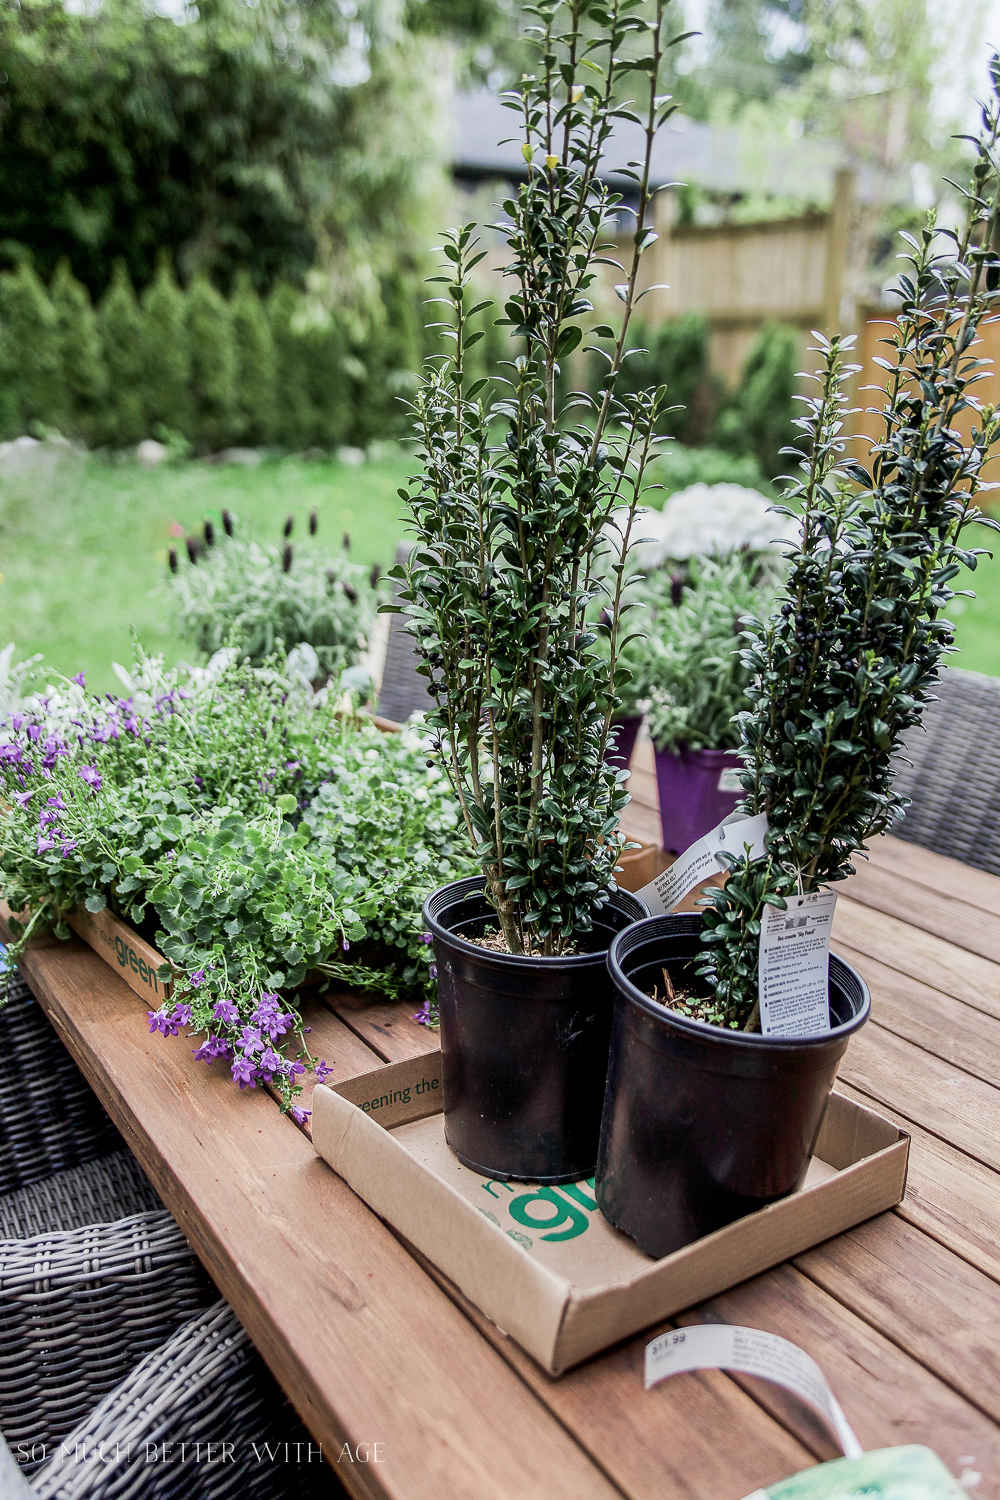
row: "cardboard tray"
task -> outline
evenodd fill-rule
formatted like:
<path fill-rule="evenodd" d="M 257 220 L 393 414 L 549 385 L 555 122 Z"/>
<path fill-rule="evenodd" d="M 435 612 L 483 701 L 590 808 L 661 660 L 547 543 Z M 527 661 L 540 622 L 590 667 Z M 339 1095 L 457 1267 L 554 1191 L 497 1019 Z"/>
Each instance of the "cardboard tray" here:
<path fill-rule="evenodd" d="M 592 1180 L 555 1188 L 488 1180 L 462 1166 L 444 1141 L 440 1052 L 430 1052 L 329 1087 L 320 1084 L 314 1091 L 312 1128 L 314 1148 L 374 1211 L 390 1223 L 551 1374 L 557 1375 L 614 1343 L 753 1276 L 899 1203 L 905 1190 L 909 1136 L 880 1115 L 834 1092 L 831 1097 L 802 1190 L 656 1262 L 606 1222 L 597 1208 Z"/>

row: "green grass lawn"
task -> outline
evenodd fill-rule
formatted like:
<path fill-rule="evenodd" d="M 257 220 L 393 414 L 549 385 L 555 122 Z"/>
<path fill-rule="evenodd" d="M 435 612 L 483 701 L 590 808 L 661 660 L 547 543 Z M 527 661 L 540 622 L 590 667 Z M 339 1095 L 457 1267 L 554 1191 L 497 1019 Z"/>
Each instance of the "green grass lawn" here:
<path fill-rule="evenodd" d="M 350 534 L 352 559 L 389 566 L 403 528 L 398 490 L 414 462 L 401 447 L 380 460 L 353 467 L 334 461 L 303 462 L 293 459 L 263 463 L 255 469 L 197 463 L 147 470 L 133 462 L 112 464 L 97 458 L 69 457 L 52 473 L 0 477 L 0 648 L 13 639 L 19 658 L 41 652 L 49 666 L 68 675 L 86 669 L 89 687 L 102 691 L 117 686 L 110 663 L 132 661 L 132 628 L 149 651 L 163 653 L 169 664 L 197 654 L 174 633 L 165 581 L 172 524 L 191 532 L 224 507 L 239 515 L 263 539 L 280 540 L 282 524 L 290 513 L 297 519 L 293 539 L 304 534 L 311 508 L 319 515 L 318 539 L 336 552 L 345 531 Z"/>
<path fill-rule="evenodd" d="M 169 663 L 196 655 L 174 632 L 164 578 L 172 524 L 191 532 L 226 507 L 246 521 L 260 537 L 278 539 L 286 516 L 296 516 L 295 536 L 303 534 L 311 508 L 319 514 L 319 539 L 335 551 L 345 530 L 350 533 L 353 559 L 389 565 L 403 526 L 397 492 L 414 462 L 402 447 L 357 468 L 330 461 L 269 460 L 255 469 L 194 463 L 146 471 L 134 462 L 112 464 L 97 458 L 68 458 L 53 473 L 0 477 L 0 648 L 13 639 L 19 658 L 43 652 L 47 665 L 68 675 L 86 669 L 90 688 L 104 690 L 117 685 L 110 663 L 131 661 L 133 627 L 148 650 L 163 654 Z M 959 581 L 976 589 L 975 601 L 956 601 L 952 610 L 961 654 L 952 659 L 955 664 L 1000 677 L 1000 560 L 983 559 L 975 574 Z M 980 545 L 993 545 L 993 534 L 983 532 Z"/>

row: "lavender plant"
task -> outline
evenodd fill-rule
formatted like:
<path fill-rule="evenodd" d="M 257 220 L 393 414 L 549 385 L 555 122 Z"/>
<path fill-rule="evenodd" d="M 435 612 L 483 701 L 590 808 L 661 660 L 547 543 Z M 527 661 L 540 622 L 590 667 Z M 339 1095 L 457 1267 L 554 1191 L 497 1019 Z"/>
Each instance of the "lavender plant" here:
<path fill-rule="evenodd" d="M 484 305 L 466 311 L 466 289 L 481 256 L 472 224 L 446 234 L 444 285 L 454 351 L 427 375 L 415 405 L 424 472 L 401 491 L 417 541 L 407 565 L 398 570 L 430 696 L 436 753 L 451 782 L 510 952 L 557 955 L 587 933 L 615 887 L 614 869 L 623 844 L 616 822 L 627 797 L 623 775 L 606 767 L 602 756 L 620 699 L 619 654 L 625 638 L 624 563 L 663 392 L 616 396 L 643 254 L 657 236 L 646 224 L 650 198 L 650 157 L 656 132 L 674 108 L 656 89 L 667 48 L 667 0 L 644 7 L 639 0 L 543 0 L 526 8 L 540 65 L 504 102 L 519 117 L 527 175 L 518 195 L 504 203 L 512 285 L 503 320 L 513 342 L 505 392 L 487 407 L 483 381 L 468 383 L 469 321 Z M 560 406 L 560 378 L 593 312 L 590 291 L 601 264 L 612 265 L 623 310 L 620 328 L 593 327 L 607 370 L 596 398 L 580 392 Z M 600 176 L 601 159 L 616 117 L 640 125 L 645 150 L 626 172 L 634 185 L 636 223 L 628 267 L 607 254 L 608 219 L 625 207 Z M 635 78 L 642 80 L 640 114 L 616 102 Z M 604 606 L 608 649 L 602 653 L 588 623 Z M 605 525 L 620 506 L 625 518 L 610 545 Z"/>
<path fill-rule="evenodd" d="M 237 518 L 224 511 L 222 535 L 206 522 L 204 546 L 190 539 L 186 557 L 172 553 L 169 588 L 180 633 L 208 655 L 234 644 L 243 658 L 258 667 L 282 646 L 287 651 L 304 643 L 314 649 L 321 678 L 355 665 L 365 645 L 376 601 L 374 585 L 377 575 L 349 560 L 345 552 L 325 553 L 311 540 L 317 530 L 315 512 L 310 519 L 310 540 L 295 542 L 289 539 L 291 528 L 287 522 L 283 544 L 260 542 L 248 534 Z"/>
<path fill-rule="evenodd" d="M 957 231 L 937 229 L 932 216 L 919 238 L 906 235 L 908 270 L 899 279 L 902 306 L 887 345 L 883 435 L 873 444 L 869 469 L 845 457 L 844 424 L 850 339 L 824 341 L 820 390 L 798 425 L 803 433 L 800 538 L 792 550 L 784 600 L 769 620 L 749 627 L 744 659 L 751 672 L 751 709 L 741 717 L 748 813 L 766 812 L 770 826 L 763 858 L 734 860 L 725 889 L 713 892 L 706 916 L 704 968 L 714 997 L 710 1018 L 732 1028 L 758 1029 L 757 965 L 761 915 L 766 904 L 782 909 L 790 892 L 810 891 L 853 874 L 852 859 L 872 837 L 889 829 L 905 809 L 892 784 L 892 758 L 904 735 L 918 724 L 941 665 L 953 647 L 953 630 L 944 614 L 962 566 L 973 570 L 984 549 L 968 545 L 966 531 L 972 521 L 999 529 L 976 508 L 985 464 L 1000 434 L 1000 414 L 977 399 L 975 388 L 990 366 L 975 353 L 976 330 L 995 304 L 1000 261 L 995 249 L 1000 196 L 997 97 L 984 108 L 965 226 Z M 971 437 L 961 436 L 961 418 L 971 421 Z"/>

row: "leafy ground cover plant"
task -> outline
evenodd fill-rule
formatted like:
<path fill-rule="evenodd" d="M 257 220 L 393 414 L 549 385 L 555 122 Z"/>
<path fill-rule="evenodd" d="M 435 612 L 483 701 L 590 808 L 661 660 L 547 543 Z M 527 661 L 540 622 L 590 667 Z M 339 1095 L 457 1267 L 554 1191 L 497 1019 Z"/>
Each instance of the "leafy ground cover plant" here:
<path fill-rule="evenodd" d="M 445 301 L 452 310 L 453 354 L 429 373 L 415 403 L 424 470 L 402 494 L 417 541 L 406 567 L 398 568 L 433 706 L 436 754 L 451 781 L 509 952 L 556 955 L 577 943 L 614 890 L 614 869 L 623 844 L 616 822 L 627 797 L 623 777 L 602 760 L 618 697 L 618 655 L 624 639 L 623 561 L 662 403 L 662 392 L 617 396 L 642 253 L 657 236 L 645 223 L 650 200 L 649 163 L 655 134 L 674 107 L 656 91 L 666 50 L 666 0 L 645 11 L 637 0 L 544 1 L 527 9 L 540 66 L 505 101 L 520 122 L 527 176 L 516 197 L 504 202 L 512 287 L 503 316 L 513 341 L 508 383 L 501 398 L 486 408 L 482 382 L 467 383 L 465 289 L 481 256 L 471 224 L 446 235 Z M 616 117 L 636 121 L 644 143 L 642 158 L 629 169 L 638 202 L 631 263 L 620 267 L 605 252 L 608 217 L 622 206 L 599 176 L 600 158 Z M 593 331 L 608 369 L 596 398 L 579 392 L 560 410 L 561 365 L 581 343 L 592 304 L 588 294 L 601 262 L 614 265 L 624 312 L 619 330 L 601 324 Z M 599 599 L 606 610 L 607 652 L 598 651 L 586 615 Z M 626 517 L 607 566 L 608 520 L 620 506 Z M 640 80 L 640 112 L 617 105 L 632 78 Z"/>
<path fill-rule="evenodd" d="M 825 370 L 799 429 L 804 433 L 801 535 L 792 551 L 784 602 L 768 621 L 751 626 L 746 651 L 752 708 L 741 718 L 747 811 L 769 815 L 765 856 L 735 860 L 725 890 L 714 892 L 706 916 L 706 975 L 716 998 L 714 1018 L 733 1028 L 758 1029 L 757 965 L 761 915 L 766 903 L 783 910 L 786 897 L 853 874 L 852 858 L 870 838 L 889 829 L 905 809 L 892 784 L 892 757 L 903 736 L 916 725 L 954 640 L 943 612 L 955 594 L 950 582 L 984 552 L 964 542 L 969 523 L 984 520 L 977 507 L 985 463 L 1000 434 L 1000 415 L 976 399 L 975 385 L 988 365 L 975 354 L 976 328 L 994 305 L 999 260 L 995 250 L 1000 198 L 997 151 L 1000 116 L 996 97 L 985 109 L 964 229 L 937 230 L 932 217 L 920 237 L 906 235 L 908 268 L 898 280 L 903 303 L 887 344 L 883 434 L 872 448 L 869 469 L 845 457 L 843 432 L 849 339 L 824 344 Z M 971 438 L 963 438 L 958 418 L 971 416 Z"/>
<path fill-rule="evenodd" d="M 743 618 L 768 614 L 777 586 L 749 555 L 735 554 L 728 557 L 694 559 L 686 572 L 663 570 L 652 573 L 638 592 L 647 607 L 642 620 L 646 639 L 633 645 L 637 659 L 632 668 L 636 696 L 648 700 L 649 733 L 658 749 L 735 749 L 740 743 L 740 729 L 734 718 L 749 706 L 746 694 L 751 674 L 742 657 Z"/>
<path fill-rule="evenodd" d="M 350 563 L 346 548 L 331 555 L 317 548 L 315 512 L 310 520 L 310 541 L 300 544 L 293 541 L 290 517 L 281 543 L 258 542 L 226 511 L 221 534 L 208 522 L 203 536 L 188 538 L 185 549 L 170 552 L 170 586 L 179 632 L 209 656 L 224 647 L 235 646 L 243 658 L 257 667 L 283 647 L 286 651 L 303 644 L 313 648 L 322 678 L 355 665 L 364 648 L 374 612 L 378 572 Z"/>
<path fill-rule="evenodd" d="M 0 884 L 13 912 L 26 913 L 12 956 L 40 925 L 68 937 L 65 914 L 82 900 L 93 913 L 109 903 L 152 940 L 176 971 L 173 999 L 150 1016 L 151 1029 L 174 1036 L 184 1027 L 200 1039 L 199 1059 L 225 1058 L 241 1088 L 270 1082 L 291 1109 L 305 1065 L 326 1071 L 310 1052 L 293 992 L 311 972 L 429 1001 L 434 993 L 432 954 L 422 935 L 420 904 L 444 873 L 453 878 L 469 872 L 454 797 L 441 771 L 429 766 L 418 735 L 386 735 L 341 709 L 335 693 L 303 690 L 273 667 L 251 668 L 227 650 L 202 669 L 171 669 L 141 655 L 121 697 L 90 698 L 81 675 L 14 713 L 0 731 L 0 796 L 3 802 Z"/>

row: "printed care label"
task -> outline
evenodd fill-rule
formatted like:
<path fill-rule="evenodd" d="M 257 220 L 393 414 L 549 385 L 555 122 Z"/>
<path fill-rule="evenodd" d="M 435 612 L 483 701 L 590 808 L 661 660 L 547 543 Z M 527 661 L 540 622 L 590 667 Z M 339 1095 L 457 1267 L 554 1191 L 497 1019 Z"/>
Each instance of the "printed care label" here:
<path fill-rule="evenodd" d="M 830 1031 L 829 1002 L 829 950 L 833 916 L 837 898 L 835 892 L 824 891 L 787 897 L 787 907 L 783 912 L 767 905 L 762 919 L 759 949 L 758 983 L 762 1034 L 778 1036 L 809 1036 Z"/>
<path fill-rule="evenodd" d="M 759 814 L 751 818 L 741 818 L 724 822 L 688 848 L 670 867 L 637 893 L 652 915 L 668 914 L 696 886 L 725 868 L 725 862 L 717 857 L 723 851 L 740 857 L 749 845 L 751 858 L 760 858 L 764 852 L 764 837 L 768 827 L 766 814 Z"/>
<path fill-rule="evenodd" d="M 662 1379 L 675 1374 L 703 1369 L 722 1369 L 767 1379 L 787 1389 L 822 1413 L 834 1429 L 847 1458 L 860 1458 L 864 1452 L 816 1362 L 796 1345 L 776 1335 L 763 1331 L 731 1325 L 701 1325 L 669 1332 L 647 1344 L 645 1352 L 645 1386 L 647 1390 Z"/>

